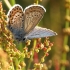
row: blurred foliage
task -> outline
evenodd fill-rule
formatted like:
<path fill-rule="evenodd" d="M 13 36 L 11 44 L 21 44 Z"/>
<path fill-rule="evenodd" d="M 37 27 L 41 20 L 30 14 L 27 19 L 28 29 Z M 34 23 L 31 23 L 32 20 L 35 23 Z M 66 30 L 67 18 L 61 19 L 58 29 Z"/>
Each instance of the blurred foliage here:
<path fill-rule="evenodd" d="M 3 28 L 2 29 L 2 30 L 0 29 L 0 70 L 5 70 L 6 67 L 6 70 L 8 70 L 8 68 L 10 68 L 9 70 L 26 70 L 28 68 L 35 68 L 35 70 L 40 70 L 41 67 L 43 68 L 41 70 L 70 70 L 70 46 L 69 48 L 70 44 L 70 27 L 69 29 L 70 23 L 69 25 L 70 21 L 70 0 L 1 0 L 0 1 L 2 1 L 3 7 L 3 9 L 2 11 L 0 7 L 0 9 L 1 13 L 0 11 L 0 26 L 1 28 L 1 24 Z M 47 52 L 46 56 L 47 55 L 48 57 L 43 58 L 45 57 L 41 55 L 45 55 L 46 54 L 42 52 L 45 51 L 46 49 L 45 47 L 43 50 L 41 50 L 41 48 L 43 43 L 50 43 L 45 41 L 49 41 L 47 39 L 43 38 L 44 39 L 40 40 L 40 42 L 38 38 L 37 42 L 33 40 L 32 41 L 31 43 L 30 41 L 26 43 L 19 43 L 13 40 L 12 38 L 12 34 L 7 30 L 4 29 L 6 29 L 6 25 L 8 24 L 6 21 L 5 12 L 7 15 L 7 13 L 11 6 L 13 6 L 15 4 L 20 4 L 23 8 L 23 9 L 27 6 L 37 2 L 38 1 L 38 3 L 42 5 L 46 8 L 46 12 L 43 18 L 39 24 L 39 26 L 45 27 L 51 29 L 56 32 L 58 33 L 58 35 L 54 37 L 52 37 L 51 36 L 50 41 L 54 42 L 54 46 L 50 49 L 53 49 L 49 52 L 49 56 Z M 37 53 L 35 53 L 34 52 L 35 46 L 39 47 L 35 50 Z M 33 55 L 34 55 L 34 61 L 36 62 L 32 62 Z M 34 67 L 33 65 L 32 67 L 33 63 L 35 63 Z M 4 10 L 5 10 L 4 14 L 3 11 Z M 32 56 L 31 53 L 33 53 L 33 54 Z M 39 52 L 39 55 L 37 54 Z M 29 57 L 30 59 L 30 60 L 28 59 Z M 41 61 L 40 63 L 38 62 Z M 10 6 L 9 4 L 10 2 Z"/>

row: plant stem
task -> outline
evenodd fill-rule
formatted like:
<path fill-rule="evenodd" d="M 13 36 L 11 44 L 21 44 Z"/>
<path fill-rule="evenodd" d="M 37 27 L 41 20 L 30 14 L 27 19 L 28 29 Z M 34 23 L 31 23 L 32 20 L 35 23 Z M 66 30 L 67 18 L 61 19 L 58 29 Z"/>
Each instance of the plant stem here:
<path fill-rule="evenodd" d="M 68 42 L 68 35 L 65 35 L 64 38 L 64 40 L 63 46 L 64 48 L 66 44 L 67 46 Z M 67 56 L 65 51 L 62 55 L 62 60 L 65 61 Z M 69 14 L 70 11 L 69 8 L 66 8 L 66 16 L 69 16 L 70 12 Z M 65 28 L 68 28 L 69 26 L 69 21 L 66 21 Z M 65 70 L 65 66 L 63 65 L 61 68 L 61 70 Z"/>
<path fill-rule="evenodd" d="M 9 1 L 13 7 L 14 3 L 15 5 L 15 0 L 9 0 Z"/>
<path fill-rule="evenodd" d="M 36 4 L 38 4 L 39 1 L 37 0 Z"/>
<path fill-rule="evenodd" d="M 12 7 L 8 0 L 4 0 L 5 3 L 9 9 Z"/>
<path fill-rule="evenodd" d="M 27 70 L 30 68 L 32 60 L 33 60 L 34 52 L 36 44 L 36 40 L 34 40 L 34 42 L 32 50 L 32 55 L 30 59 L 29 64 Z"/>

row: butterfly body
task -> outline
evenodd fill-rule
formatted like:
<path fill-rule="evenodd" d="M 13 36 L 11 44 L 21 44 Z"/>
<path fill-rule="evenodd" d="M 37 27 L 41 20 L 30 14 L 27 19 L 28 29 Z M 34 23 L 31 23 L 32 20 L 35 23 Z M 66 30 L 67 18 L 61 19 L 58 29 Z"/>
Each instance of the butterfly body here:
<path fill-rule="evenodd" d="M 23 12 L 23 10 L 21 6 L 17 4 L 13 6 L 9 11 L 7 15 L 8 26 L 7 26 L 9 30 L 13 33 L 14 38 L 20 41 L 23 41 L 27 39 L 37 38 L 42 37 L 47 37 L 45 36 L 49 37 L 47 36 L 53 36 L 57 34 L 51 30 L 45 29 L 47 28 L 35 27 L 39 22 L 42 18 L 44 14 L 46 11 L 44 7 L 40 5 L 31 5 L 25 8 Z M 43 31 L 44 35 L 42 34 Z M 42 32 L 40 32 L 41 30 Z"/>

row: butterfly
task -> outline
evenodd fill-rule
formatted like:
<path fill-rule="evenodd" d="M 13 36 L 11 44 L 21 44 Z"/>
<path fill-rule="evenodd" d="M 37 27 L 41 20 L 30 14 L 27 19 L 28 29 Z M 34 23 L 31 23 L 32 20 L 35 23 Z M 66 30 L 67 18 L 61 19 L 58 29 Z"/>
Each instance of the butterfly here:
<path fill-rule="evenodd" d="M 20 41 L 24 41 L 29 39 L 38 38 L 46 37 L 53 36 L 57 35 L 57 33 L 49 29 L 40 27 L 38 26 L 36 26 L 40 21 L 43 17 L 45 12 L 46 12 L 46 9 L 41 5 L 30 5 L 24 9 L 24 12 L 22 8 L 19 4 L 15 4 L 9 11 L 7 15 L 7 19 L 8 25 L 7 26 L 8 28 L 12 33 L 15 39 Z"/>

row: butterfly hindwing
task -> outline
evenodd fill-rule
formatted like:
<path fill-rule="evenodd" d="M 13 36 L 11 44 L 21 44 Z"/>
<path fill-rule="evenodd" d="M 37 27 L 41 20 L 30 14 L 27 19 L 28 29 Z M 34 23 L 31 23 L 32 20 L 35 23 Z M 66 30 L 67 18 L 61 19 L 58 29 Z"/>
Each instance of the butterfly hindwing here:
<path fill-rule="evenodd" d="M 36 26 L 33 30 L 33 31 L 29 33 L 26 37 L 28 39 L 37 38 L 48 37 L 57 35 L 57 33 L 49 29 L 44 28 Z"/>

